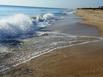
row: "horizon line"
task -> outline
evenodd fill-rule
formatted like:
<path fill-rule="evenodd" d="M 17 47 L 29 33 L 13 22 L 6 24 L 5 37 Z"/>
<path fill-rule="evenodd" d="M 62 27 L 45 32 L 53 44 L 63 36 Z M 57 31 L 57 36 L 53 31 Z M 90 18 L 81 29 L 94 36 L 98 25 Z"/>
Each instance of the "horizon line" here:
<path fill-rule="evenodd" d="M 45 7 L 33 6 L 26 6 L 22 5 L 24 6 L 20 5 L 0 5 L 1 8 L 1 6 L 4 7 L 17 7 L 30 8 L 41 8 L 54 9 L 66 9 L 68 8 L 63 8 L 51 7 Z"/>

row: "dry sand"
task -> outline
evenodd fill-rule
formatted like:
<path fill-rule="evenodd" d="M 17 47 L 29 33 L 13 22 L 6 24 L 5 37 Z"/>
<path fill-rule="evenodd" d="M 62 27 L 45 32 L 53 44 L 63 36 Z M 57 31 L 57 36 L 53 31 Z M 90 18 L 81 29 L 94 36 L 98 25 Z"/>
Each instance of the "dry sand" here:
<path fill-rule="evenodd" d="M 4 75 L 3 77 L 103 77 L 103 41 L 98 42 L 90 43 L 87 44 L 75 46 L 65 48 L 61 49 L 58 49 L 46 54 L 39 57 L 31 60 L 31 61 L 24 64 L 19 65 L 18 67 L 13 69 L 9 72 Z"/>
<path fill-rule="evenodd" d="M 101 36 L 103 36 L 103 10 L 98 10 L 100 9 L 96 10 L 88 9 L 89 10 L 85 9 L 79 9 L 78 11 L 77 9 L 76 15 L 80 16 L 84 19 L 84 23 L 92 25 L 96 27 L 100 30 Z"/>

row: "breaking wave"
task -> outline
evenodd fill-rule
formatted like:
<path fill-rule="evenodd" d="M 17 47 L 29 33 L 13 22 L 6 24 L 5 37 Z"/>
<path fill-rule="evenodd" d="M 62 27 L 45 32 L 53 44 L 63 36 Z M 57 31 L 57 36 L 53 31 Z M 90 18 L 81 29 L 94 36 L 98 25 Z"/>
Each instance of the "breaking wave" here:
<path fill-rule="evenodd" d="M 22 36 L 25 37 L 28 35 L 26 34 L 36 34 L 36 31 L 40 29 L 42 27 L 43 28 L 51 24 L 50 22 L 51 22 L 56 19 L 55 18 L 54 14 L 48 13 L 47 14 L 39 15 L 41 16 L 32 17 L 32 18 L 24 14 L 18 14 L 11 16 L 10 16 L 0 19 L 0 40 L 12 39 L 16 39 L 22 37 Z"/>

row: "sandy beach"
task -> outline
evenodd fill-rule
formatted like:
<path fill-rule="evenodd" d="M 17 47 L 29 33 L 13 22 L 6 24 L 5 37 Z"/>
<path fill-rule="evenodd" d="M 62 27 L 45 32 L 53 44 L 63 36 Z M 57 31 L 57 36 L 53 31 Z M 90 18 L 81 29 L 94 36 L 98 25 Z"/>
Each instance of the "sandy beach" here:
<path fill-rule="evenodd" d="M 28 62 L 24 64 L 22 64 L 13 69 L 9 72 L 4 75 L 4 77 L 102 77 L 103 75 L 103 60 L 102 62 L 103 54 L 103 41 L 98 41 L 100 42 L 89 43 L 87 44 L 74 46 L 61 49 L 58 49 L 46 54 L 31 60 L 31 61 Z"/>
<path fill-rule="evenodd" d="M 74 16 L 69 15 L 72 17 L 67 17 L 66 20 L 61 20 L 56 22 L 59 24 L 55 24 L 50 27 L 50 26 L 43 30 L 47 30 L 60 33 L 65 33 L 69 35 L 69 34 L 79 36 L 75 39 L 74 36 L 72 40 L 74 41 L 76 40 L 77 41 L 73 43 L 75 44 L 81 42 L 87 42 L 87 43 L 75 45 L 67 47 L 54 50 L 53 51 L 37 57 L 25 63 L 23 63 L 8 71 L 3 74 L 0 74 L 0 77 L 102 77 L 103 75 L 103 60 L 102 62 L 103 54 L 103 41 L 102 39 L 94 42 L 90 42 L 91 41 L 96 40 L 93 38 L 90 40 L 90 36 L 98 38 L 100 37 L 100 34 L 98 28 L 95 27 L 90 24 L 90 25 L 83 23 L 81 23 L 81 21 L 82 19 L 78 17 L 73 15 Z M 27 41 L 27 42 L 23 44 L 24 50 L 22 47 L 21 50 L 19 51 L 25 51 L 26 49 L 32 53 L 31 51 L 33 51 L 38 50 L 39 46 L 38 45 L 42 48 L 50 46 L 53 46 L 54 48 L 57 46 L 54 42 L 61 41 L 62 39 L 63 43 L 66 39 L 66 45 L 67 43 L 67 42 L 71 38 L 67 38 L 69 39 L 67 40 L 63 35 L 61 40 L 61 38 L 55 38 L 51 39 L 50 36 L 47 40 L 47 37 L 42 39 L 43 40 L 42 43 L 37 43 L 37 45 L 34 44 L 35 40 L 32 38 L 34 40 Z M 78 37 L 80 36 L 87 36 L 86 38 Z M 37 48 L 33 47 L 36 46 Z M 38 37 L 37 40 L 39 40 Z M 60 45 L 62 45 L 61 42 Z M 64 42 L 63 45 L 65 45 Z M 53 44 L 52 43 L 53 40 Z M 24 52 L 23 54 L 25 54 Z M 28 55 L 27 53 L 26 55 Z M 89 40 L 89 43 L 88 41 Z M 42 47 L 43 46 L 45 47 Z"/>
<path fill-rule="evenodd" d="M 101 34 L 102 37 L 103 35 L 103 10 L 97 9 L 96 10 L 90 9 L 78 9 L 76 13 L 76 15 L 77 15 L 83 18 L 83 22 L 82 23 L 88 24 L 94 26 L 99 29 L 99 30 Z"/>

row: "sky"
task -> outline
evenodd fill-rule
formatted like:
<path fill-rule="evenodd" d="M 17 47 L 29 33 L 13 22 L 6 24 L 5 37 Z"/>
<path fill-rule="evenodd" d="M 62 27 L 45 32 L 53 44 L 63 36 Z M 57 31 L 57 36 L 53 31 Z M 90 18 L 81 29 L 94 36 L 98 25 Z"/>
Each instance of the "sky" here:
<path fill-rule="evenodd" d="M 102 6 L 103 4 L 103 0 L 0 0 L 0 5 L 13 5 L 26 6 L 32 6 L 36 7 L 34 6 L 41 7 L 50 7 L 63 8 L 72 8 L 85 7 L 93 7 Z"/>

